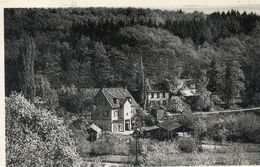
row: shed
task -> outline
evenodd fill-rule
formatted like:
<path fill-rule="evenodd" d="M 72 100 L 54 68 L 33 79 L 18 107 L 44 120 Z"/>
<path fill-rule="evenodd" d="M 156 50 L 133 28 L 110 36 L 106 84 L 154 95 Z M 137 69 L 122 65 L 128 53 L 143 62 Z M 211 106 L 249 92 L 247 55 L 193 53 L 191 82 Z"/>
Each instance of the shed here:
<path fill-rule="evenodd" d="M 178 131 L 175 131 L 181 127 L 181 125 L 180 124 L 175 122 L 169 121 L 163 121 L 165 122 L 161 122 L 158 126 L 160 127 L 160 138 L 164 140 L 165 139 L 172 139 L 176 137 L 177 137 L 177 133 L 176 132 Z"/>
<path fill-rule="evenodd" d="M 160 132 L 159 134 L 160 130 L 160 127 L 156 125 L 152 125 L 154 126 L 150 126 L 142 127 L 143 132 L 143 136 L 144 138 L 157 139 L 160 137 Z"/>
<path fill-rule="evenodd" d="M 90 125 L 87 131 L 88 131 L 89 135 L 89 136 L 88 140 L 92 142 L 96 140 L 100 137 L 102 131 L 98 126 L 97 127 L 94 123 Z"/>

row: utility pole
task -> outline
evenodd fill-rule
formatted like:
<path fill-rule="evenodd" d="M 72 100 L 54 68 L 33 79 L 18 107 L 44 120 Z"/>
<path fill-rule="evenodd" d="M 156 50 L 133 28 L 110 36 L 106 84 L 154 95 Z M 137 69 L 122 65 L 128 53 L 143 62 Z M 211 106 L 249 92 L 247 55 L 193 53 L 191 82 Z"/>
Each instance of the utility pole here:
<path fill-rule="evenodd" d="M 140 116 L 139 118 L 139 113 L 137 113 L 135 120 L 135 125 L 134 130 L 135 128 L 134 132 L 135 136 L 135 161 L 134 165 L 137 166 L 139 166 L 138 154 L 139 148 L 139 138 L 141 134 L 141 124 L 142 122 Z M 140 112 L 139 110 L 138 112 Z"/>
<path fill-rule="evenodd" d="M 135 165 L 138 166 L 139 165 L 138 158 L 138 135 L 137 132 L 135 136 L 136 142 L 135 140 L 136 144 L 136 158 Z"/>

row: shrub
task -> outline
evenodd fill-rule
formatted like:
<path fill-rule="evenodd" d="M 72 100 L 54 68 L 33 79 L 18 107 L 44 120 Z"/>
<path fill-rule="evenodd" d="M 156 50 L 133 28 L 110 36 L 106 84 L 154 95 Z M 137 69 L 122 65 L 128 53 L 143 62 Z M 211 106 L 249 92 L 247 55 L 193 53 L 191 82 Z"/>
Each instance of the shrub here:
<path fill-rule="evenodd" d="M 224 162 L 228 165 L 249 165 L 249 163 L 244 154 L 244 151 L 243 146 L 242 146 L 238 144 L 234 144 L 230 146 L 229 147 L 227 150 L 226 162 Z"/>
<path fill-rule="evenodd" d="M 96 141 L 92 143 L 92 154 L 97 155 L 105 155 L 109 154 L 120 155 L 129 155 L 129 145 L 130 137 L 114 134 L 104 134 L 101 138 L 101 139 Z"/>
<path fill-rule="evenodd" d="M 260 142 L 259 139 L 260 134 L 259 130 L 260 128 L 260 124 L 259 120 L 256 115 L 256 114 L 251 113 L 247 113 L 245 114 L 241 114 L 237 117 L 240 134 L 240 138 L 245 142 L 256 142 L 254 143 Z"/>
<path fill-rule="evenodd" d="M 216 159 L 211 156 L 210 155 L 208 152 L 204 152 L 198 153 L 199 152 L 195 152 L 191 155 L 193 156 L 193 160 L 191 165 L 201 166 L 210 165 L 215 165 Z"/>
<path fill-rule="evenodd" d="M 96 141 L 92 143 L 92 154 L 97 155 L 102 155 L 111 154 L 112 152 L 112 143 L 108 143 L 110 142 L 106 139 L 104 138 L 100 138 L 102 139 Z"/>
<path fill-rule="evenodd" d="M 141 140 L 141 151 L 143 160 L 145 163 L 145 165 L 151 166 L 149 165 L 154 165 L 159 166 L 157 165 L 163 166 L 172 165 L 175 160 L 176 162 L 176 154 L 179 153 L 178 146 L 176 142 L 166 141 L 162 142 L 145 140 Z M 178 162 L 183 162 L 181 161 L 180 161 Z"/>
<path fill-rule="evenodd" d="M 27 101 L 22 94 L 11 93 L 10 97 L 6 98 L 6 112 L 6 142 L 7 166 L 36 166 L 34 167 L 43 166 L 80 166 L 82 162 L 79 156 L 76 151 L 76 147 L 71 135 L 70 131 L 65 127 L 62 120 L 58 118 L 49 111 L 44 109 L 39 109 L 33 104 Z"/>
<path fill-rule="evenodd" d="M 229 141 L 237 141 L 250 142 L 259 143 L 260 141 L 260 126 L 259 119 L 257 115 L 253 113 L 240 113 L 242 114 L 235 115 L 231 115 L 225 118 L 224 125 L 226 140 Z M 214 130 L 218 129 L 216 127 L 212 129 Z M 217 132 L 217 136 L 221 136 L 218 134 Z"/>
<path fill-rule="evenodd" d="M 182 137 L 177 140 L 178 146 L 178 147 L 182 152 L 189 153 L 196 151 L 197 148 L 196 143 L 194 138 L 190 137 Z"/>
<path fill-rule="evenodd" d="M 76 148 L 77 146 L 77 151 L 80 155 L 82 157 L 87 157 L 91 152 L 91 141 L 90 143 L 87 139 L 89 136 L 85 131 L 81 130 L 75 130 L 74 128 L 74 134 L 73 139 L 74 137 Z"/>

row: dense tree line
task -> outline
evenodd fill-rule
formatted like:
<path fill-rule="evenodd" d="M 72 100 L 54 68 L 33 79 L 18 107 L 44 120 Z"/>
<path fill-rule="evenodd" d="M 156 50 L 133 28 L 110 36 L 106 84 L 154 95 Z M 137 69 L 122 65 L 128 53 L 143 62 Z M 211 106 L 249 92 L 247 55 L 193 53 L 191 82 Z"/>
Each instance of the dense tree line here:
<path fill-rule="evenodd" d="M 173 80 L 177 78 L 192 78 L 196 81 L 200 96 L 197 108 L 207 108 L 214 103 L 215 105 L 225 103 L 230 108 L 234 103 L 241 102 L 246 105 L 259 105 L 260 93 L 260 88 L 259 72 L 260 68 L 259 57 L 259 16 L 253 13 L 247 14 L 232 10 L 226 13 L 217 12 L 207 15 L 199 12 L 187 13 L 180 11 L 168 11 L 145 9 L 123 8 L 114 9 L 110 8 L 98 8 L 76 9 L 70 8 L 68 9 L 6 9 L 4 13 L 5 17 L 5 79 L 7 96 L 12 91 L 24 91 L 26 97 L 27 94 L 53 99 L 48 101 L 53 107 L 63 103 L 61 96 L 57 99 L 62 86 L 69 87 L 73 84 L 78 88 L 121 86 L 126 86 L 138 99 L 142 99 L 140 93 L 144 87 L 139 84 L 144 82 L 143 76 L 155 81 L 160 81 L 166 78 Z M 143 66 L 139 64 L 141 58 Z"/>

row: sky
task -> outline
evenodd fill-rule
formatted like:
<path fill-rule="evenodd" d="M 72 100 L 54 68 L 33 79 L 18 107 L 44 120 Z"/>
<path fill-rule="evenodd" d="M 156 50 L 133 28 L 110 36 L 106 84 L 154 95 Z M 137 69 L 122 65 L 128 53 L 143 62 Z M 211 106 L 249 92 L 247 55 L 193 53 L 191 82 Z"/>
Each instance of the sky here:
<path fill-rule="evenodd" d="M 2 3 L 4 7 L 91 7 L 134 7 L 151 8 L 158 9 L 173 10 L 182 9 L 187 12 L 191 12 L 195 10 L 199 11 L 203 11 L 205 13 L 210 13 L 214 11 L 220 11 L 224 10 L 225 11 L 232 9 L 241 11 L 254 12 L 260 14 L 260 0 L 46 0 L 42 1 L 34 0 L 0 0 L 0 4 Z"/>

